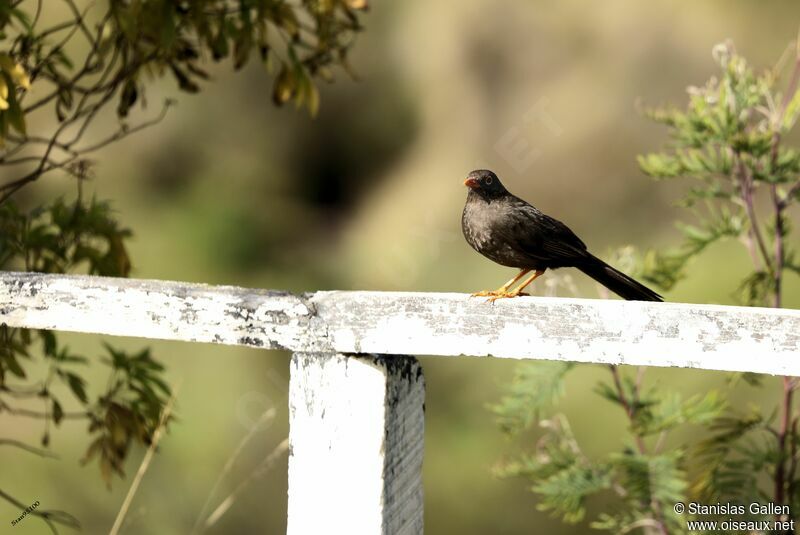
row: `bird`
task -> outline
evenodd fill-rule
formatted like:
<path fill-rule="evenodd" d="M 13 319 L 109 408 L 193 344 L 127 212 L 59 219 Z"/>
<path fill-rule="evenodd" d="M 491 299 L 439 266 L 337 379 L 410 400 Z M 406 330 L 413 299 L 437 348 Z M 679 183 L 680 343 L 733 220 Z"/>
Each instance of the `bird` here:
<path fill-rule="evenodd" d="M 625 300 L 652 301 L 663 301 L 662 296 L 591 254 L 582 240 L 562 222 L 545 214 L 532 205 L 509 192 L 493 171 L 481 169 L 469 173 L 463 184 L 469 189 L 461 220 L 462 232 L 468 244 L 479 253 L 498 264 L 519 269 L 518 274 L 496 290 L 475 292 L 471 296 L 489 296 L 488 302 L 525 295 L 522 290 L 548 270 L 573 266 Z M 527 275 L 526 279 L 513 290 L 512 286 Z"/>

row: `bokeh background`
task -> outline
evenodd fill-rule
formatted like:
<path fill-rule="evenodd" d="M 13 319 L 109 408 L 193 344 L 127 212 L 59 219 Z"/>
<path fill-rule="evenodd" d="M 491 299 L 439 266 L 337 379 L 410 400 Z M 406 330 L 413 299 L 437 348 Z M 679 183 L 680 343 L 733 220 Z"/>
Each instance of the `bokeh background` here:
<path fill-rule="evenodd" d="M 213 78 L 196 97 L 178 93 L 170 82 L 152 86 L 147 96 L 152 104 L 174 95 L 180 101 L 163 123 L 98 153 L 96 179 L 88 186 L 100 198 L 112 199 L 121 219 L 136 232 L 130 247 L 135 277 L 299 290 L 350 289 L 468 292 L 498 286 L 512 274 L 475 254 L 460 237 L 460 214 L 466 193 L 461 181 L 470 169 L 493 168 L 511 190 L 570 225 L 601 257 L 629 244 L 641 249 L 678 244 L 674 221 L 688 215 L 673 205 L 682 185 L 652 182 L 638 170 L 635 155 L 659 148 L 666 140 L 665 130 L 642 117 L 636 104 L 685 103 L 687 85 L 703 83 L 715 71 L 711 47 L 729 38 L 754 65 L 771 67 L 798 31 L 800 8 L 798 2 L 579 0 L 476 0 L 403 2 L 374 2 L 351 60 L 360 80 L 341 74 L 335 84 L 323 86 L 320 116 L 312 120 L 302 111 L 274 108 L 270 99 L 272 79 L 256 61 L 239 74 L 226 64 L 213 67 Z M 188 534 L 222 469 L 264 410 L 275 408 L 275 420 L 255 434 L 211 500 L 213 510 L 287 435 L 288 354 L 248 349 L 127 339 L 114 341 L 132 350 L 149 344 L 179 389 L 178 420 L 164 439 L 135 498 L 124 533 Z M 428 383 L 424 477 L 426 532 L 434 534 L 585 533 L 588 525 L 566 526 L 539 511 L 524 481 L 496 479 L 491 469 L 500 459 L 533 443 L 533 435 L 510 440 L 501 434 L 487 409 L 513 374 L 515 362 L 486 359 L 421 357 Z M 0 450 L 0 478 L 20 496 L 35 496 L 44 507 L 68 510 L 81 519 L 86 533 L 106 533 L 110 527 L 144 452 L 129 458 L 128 476 L 106 491 L 94 466 L 80 467 L 77 461 L 86 447 L 83 424 L 66 421 L 51 440 L 58 462 Z M 587 453 L 600 455 L 626 442 L 624 416 L 591 391 L 605 369 L 584 365 L 569 379 L 564 406 Z M 286 520 L 286 453 L 267 473 L 253 482 L 209 533 L 284 533 Z M 733 304 L 733 292 L 748 268 L 748 260 L 737 243 L 718 245 L 691 266 L 689 278 L 666 296 L 668 300 Z M 655 369 L 647 381 L 692 392 L 723 384 L 722 374 Z M 562 286 L 539 284 L 534 292 L 597 297 L 597 287 L 578 273 L 567 273 Z M 71 195 L 73 185 L 53 175 L 30 189 L 29 196 Z M 0 416 L 0 424 L 20 436 L 38 438 L 38 423 Z M 101 355 L 99 337 L 65 335 L 71 346 L 89 355 Z M 46 532 L 46 527 L 34 518 L 8 530 L 18 535 Z M 796 277 L 787 281 L 786 306 L 800 307 L 800 287 Z M 771 402 L 775 388 L 741 394 L 741 399 Z M 5 502 L 0 504 L 0 521 L 15 517 Z M 99 366 L 88 378 L 103 382 Z"/>

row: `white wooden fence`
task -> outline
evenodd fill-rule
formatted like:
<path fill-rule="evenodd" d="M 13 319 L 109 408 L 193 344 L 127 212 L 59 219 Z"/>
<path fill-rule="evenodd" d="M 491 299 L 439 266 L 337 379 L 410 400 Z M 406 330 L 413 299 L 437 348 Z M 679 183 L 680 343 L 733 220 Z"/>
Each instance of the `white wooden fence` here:
<path fill-rule="evenodd" d="M 484 356 L 741 371 L 800 376 L 800 310 L 533 297 L 501 300 L 493 304 L 461 294 L 332 291 L 298 295 L 283 292 L 160 281 L 22 273 L 0 273 L 0 322 L 11 326 L 147 338 L 228 344 L 292 351 L 290 390 L 290 437 L 288 534 L 422 534 L 422 484 L 424 378 L 415 358 L 397 355 Z"/>

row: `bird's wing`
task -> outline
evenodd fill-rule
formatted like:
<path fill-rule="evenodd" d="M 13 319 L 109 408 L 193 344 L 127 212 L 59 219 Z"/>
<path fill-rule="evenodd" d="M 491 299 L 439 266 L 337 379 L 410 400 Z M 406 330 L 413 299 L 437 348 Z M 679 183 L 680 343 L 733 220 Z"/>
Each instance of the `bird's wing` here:
<path fill-rule="evenodd" d="M 521 199 L 517 199 L 512 210 L 512 225 L 510 225 L 508 238 L 514 241 L 527 254 L 536 259 L 546 261 L 569 261 L 585 257 L 587 253 L 586 245 L 563 223 L 543 213 Z"/>

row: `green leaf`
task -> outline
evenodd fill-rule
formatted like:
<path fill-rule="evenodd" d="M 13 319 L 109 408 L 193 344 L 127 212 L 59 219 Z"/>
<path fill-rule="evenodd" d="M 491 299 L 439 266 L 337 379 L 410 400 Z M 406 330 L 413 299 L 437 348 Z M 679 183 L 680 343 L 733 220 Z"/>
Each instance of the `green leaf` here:
<path fill-rule="evenodd" d="M 310 78 L 306 90 L 306 105 L 310 115 L 313 117 L 316 117 L 319 111 L 320 99 L 319 90 Z"/>
<path fill-rule="evenodd" d="M 655 500 L 665 504 L 673 504 L 684 499 L 684 495 L 687 485 L 684 472 L 680 469 L 678 463 L 682 452 L 677 451 L 659 455 L 647 456 L 630 451 L 622 453 L 611 454 L 611 463 L 619 475 L 623 486 L 633 499 L 644 504 L 650 504 Z"/>
<path fill-rule="evenodd" d="M 245 28 L 238 32 L 234 37 L 233 44 L 234 42 L 234 69 L 239 70 L 247 63 L 253 46 L 252 35 L 249 28 Z"/>
<path fill-rule="evenodd" d="M 537 505 L 537 509 L 544 511 L 550 511 L 561 516 L 566 523 L 576 523 L 582 521 L 586 513 L 586 502 L 587 498 L 599 492 L 610 488 L 612 484 L 608 467 L 598 467 L 575 464 L 546 479 L 535 483 L 532 487 L 532 491 L 539 495 L 540 501 Z"/>
<path fill-rule="evenodd" d="M 755 411 L 745 415 L 719 416 L 710 425 L 711 436 L 699 443 L 695 449 L 699 469 L 691 485 L 692 494 L 709 503 L 721 498 L 730 499 L 740 497 L 746 499 L 752 499 L 764 454 L 755 450 L 749 451 L 742 448 L 746 438 L 764 431 L 765 421 L 759 413 Z"/>
<path fill-rule="evenodd" d="M 99 437 L 93 441 L 87 449 L 84 455 L 80 461 L 81 464 L 84 465 L 91 461 L 101 450 L 103 445 L 103 437 Z"/>
<path fill-rule="evenodd" d="M 725 400 L 715 391 L 711 391 L 703 395 L 695 395 L 683 401 L 677 392 L 662 393 L 659 388 L 656 399 L 648 406 L 647 410 L 637 411 L 634 426 L 635 432 L 641 436 L 651 435 L 674 429 L 682 425 L 689 424 L 703 425 L 708 423 L 722 414 L 727 405 Z"/>
<path fill-rule="evenodd" d="M 8 108 L 2 114 L 7 120 L 9 125 L 15 129 L 19 133 L 24 136 L 26 135 L 26 130 L 25 117 L 16 95 L 15 85 L 10 74 L 3 70 L 2 75 L 9 88 L 8 95 Z"/>
<path fill-rule="evenodd" d="M 70 389 L 75 396 L 84 404 L 88 403 L 88 399 L 85 388 L 85 380 L 79 376 L 71 372 L 64 372 L 64 376 Z"/>
<path fill-rule="evenodd" d="M 51 357 L 55 357 L 56 353 L 56 343 L 57 345 L 55 334 L 51 331 L 41 330 L 38 331 L 43 343 L 43 347 L 45 355 Z"/>
<path fill-rule="evenodd" d="M 225 17 L 220 17 L 219 24 L 219 29 L 211 43 L 212 58 L 216 61 L 218 61 L 225 57 L 229 54 L 228 35 L 226 29 Z"/>
<path fill-rule="evenodd" d="M 729 386 L 734 386 L 741 381 L 745 382 L 748 385 L 754 387 L 759 387 L 763 386 L 764 375 L 760 374 L 748 372 L 733 372 L 729 374 L 728 379 Z"/>
<path fill-rule="evenodd" d="M 768 298 L 774 290 L 775 284 L 773 277 L 768 273 L 762 271 L 758 271 L 749 275 L 742 281 L 737 289 L 736 295 L 739 302 L 745 305 L 752 306 L 762 306 L 766 304 Z"/>
<path fill-rule="evenodd" d="M 800 90 L 796 90 L 794 94 L 788 103 L 785 110 L 781 127 L 782 127 L 783 131 L 788 131 L 794 126 L 800 113 Z"/>
<path fill-rule="evenodd" d="M 10 352 L 5 354 L 0 361 L 0 362 L 4 363 L 6 368 L 13 374 L 17 377 L 22 379 L 26 378 L 25 372 L 17 360 L 13 353 Z"/>
<path fill-rule="evenodd" d="M 180 89 L 188 93 L 198 93 L 200 89 L 199 85 L 192 80 L 186 73 L 186 72 L 177 65 L 173 63 L 170 68 L 177 82 Z"/>
<path fill-rule="evenodd" d="M 495 415 L 498 424 L 504 432 L 512 434 L 522 431 L 541 418 L 542 413 L 550 409 L 553 405 L 564 393 L 564 380 L 566 375 L 573 367 L 572 363 L 556 361 L 544 361 L 540 362 L 520 364 L 516 369 L 514 378 L 505 395 L 501 398 L 500 402 L 489 407 Z"/>
<path fill-rule="evenodd" d="M 646 155 L 637 157 L 637 161 L 641 170 L 645 173 L 655 178 L 673 178 L 683 175 L 683 169 L 678 159 L 664 154 L 656 154 L 652 153 Z"/>
<path fill-rule="evenodd" d="M 273 91 L 273 102 L 278 106 L 282 105 L 292 98 L 297 93 L 297 81 L 294 74 L 294 69 L 291 68 L 284 63 L 278 76 L 275 81 Z"/>
<path fill-rule="evenodd" d="M 53 420 L 55 425 L 59 425 L 63 418 L 64 414 L 63 409 L 60 403 L 54 398 L 52 398 L 52 410 Z"/>
<path fill-rule="evenodd" d="M 127 117 L 129 111 L 137 101 L 138 95 L 138 90 L 135 81 L 129 78 L 124 85 L 121 93 L 119 103 L 117 109 L 117 113 L 119 117 Z"/>

